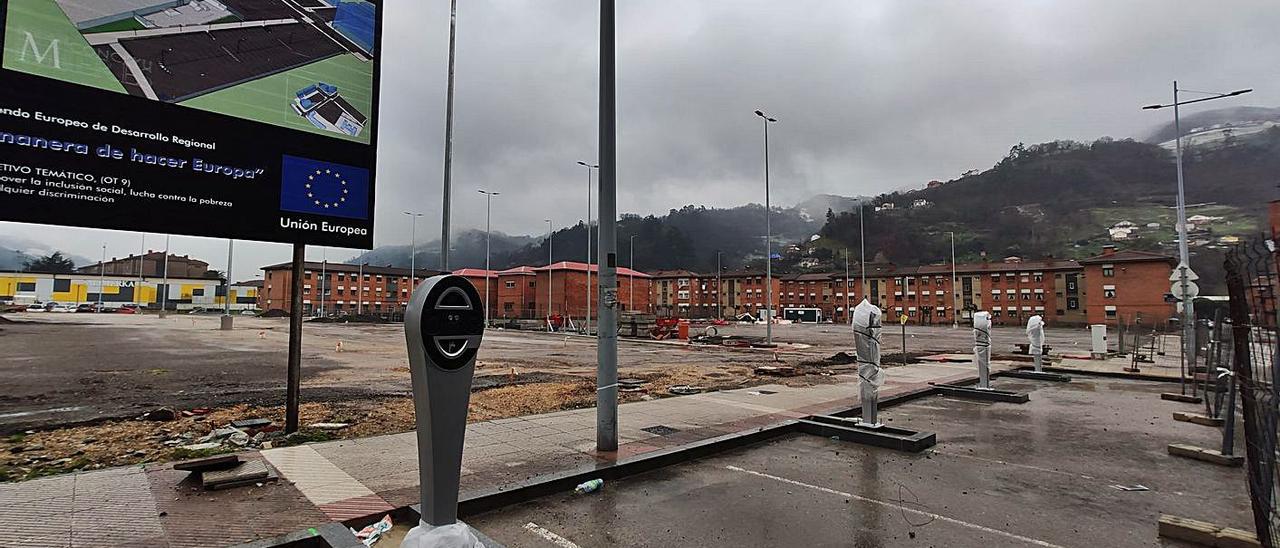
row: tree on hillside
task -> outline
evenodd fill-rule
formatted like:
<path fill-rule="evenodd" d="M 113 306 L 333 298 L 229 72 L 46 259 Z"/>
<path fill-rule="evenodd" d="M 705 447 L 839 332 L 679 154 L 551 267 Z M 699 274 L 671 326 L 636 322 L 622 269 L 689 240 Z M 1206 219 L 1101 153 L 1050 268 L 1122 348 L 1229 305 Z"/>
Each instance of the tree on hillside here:
<path fill-rule="evenodd" d="M 46 273 L 70 273 L 74 271 L 75 265 L 73 261 L 65 257 L 59 251 L 55 251 L 54 253 L 24 262 L 24 270 L 31 272 Z"/>

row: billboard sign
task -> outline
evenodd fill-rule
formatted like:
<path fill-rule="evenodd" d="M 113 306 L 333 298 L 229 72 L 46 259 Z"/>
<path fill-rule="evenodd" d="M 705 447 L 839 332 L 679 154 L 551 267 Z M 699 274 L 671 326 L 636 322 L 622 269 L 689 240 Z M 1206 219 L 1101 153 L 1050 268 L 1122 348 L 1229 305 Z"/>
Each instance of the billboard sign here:
<path fill-rule="evenodd" d="M 382 6 L 375 0 L 0 0 L 0 34 L 4 45 L 0 74 L 0 220 L 359 248 L 372 247 L 378 82 L 377 58 Z"/>

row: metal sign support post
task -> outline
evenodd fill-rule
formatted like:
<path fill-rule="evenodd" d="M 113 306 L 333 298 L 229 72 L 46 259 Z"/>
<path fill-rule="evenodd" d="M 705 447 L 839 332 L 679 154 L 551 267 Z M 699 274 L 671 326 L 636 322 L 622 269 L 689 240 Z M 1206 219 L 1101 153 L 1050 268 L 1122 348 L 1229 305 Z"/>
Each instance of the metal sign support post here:
<path fill-rule="evenodd" d="M 290 284 L 290 325 L 288 346 L 286 404 L 286 421 L 285 432 L 290 434 L 299 430 L 299 411 L 301 364 L 302 323 L 302 301 L 305 249 L 305 244 L 293 244 L 293 260 Z"/>

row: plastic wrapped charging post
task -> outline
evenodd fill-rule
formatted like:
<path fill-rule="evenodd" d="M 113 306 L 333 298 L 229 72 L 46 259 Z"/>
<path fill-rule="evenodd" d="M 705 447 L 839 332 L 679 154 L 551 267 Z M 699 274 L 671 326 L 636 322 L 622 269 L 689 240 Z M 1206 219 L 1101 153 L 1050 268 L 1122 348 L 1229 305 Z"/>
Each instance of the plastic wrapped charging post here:
<path fill-rule="evenodd" d="M 472 533 L 470 527 L 461 522 L 443 526 L 433 526 L 421 521 L 418 525 L 412 528 L 401 543 L 399 548 L 485 548 L 483 543 Z"/>
<path fill-rule="evenodd" d="M 881 310 L 865 299 L 855 307 L 853 317 L 853 327 L 855 335 L 855 345 L 860 381 L 860 394 L 862 406 L 863 424 L 874 425 L 878 424 L 878 390 L 884 383 L 884 377 L 881 367 Z"/>
<path fill-rule="evenodd" d="M 1026 330 L 1029 343 L 1029 353 L 1033 358 L 1035 372 L 1042 372 L 1042 361 L 1044 338 L 1044 321 L 1040 315 L 1033 315 L 1028 319 Z"/>
<path fill-rule="evenodd" d="M 975 312 L 973 319 L 974 349 L 975 360 L 978 366 L 979 374 L 978 388 L 989 389 L 989 369 L 991 340 L 990 335 L 991 322 L 989 313 L 985 311 Z"/>

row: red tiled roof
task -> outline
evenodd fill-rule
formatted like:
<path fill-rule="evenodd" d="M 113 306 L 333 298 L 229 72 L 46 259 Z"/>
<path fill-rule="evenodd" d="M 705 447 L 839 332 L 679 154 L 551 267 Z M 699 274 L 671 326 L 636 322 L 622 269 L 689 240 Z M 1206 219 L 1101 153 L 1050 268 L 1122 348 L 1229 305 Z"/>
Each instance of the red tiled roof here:
<path fill-rule="evenodd" d="M 549 265 L 552 271 L 562 270 L 587 271 L 589 266 L 586 263 L 567 261 L 562 261 Z M 651 278 L 649 274 L 622 267 L 616 267 L 617 275 L 630 277 Z M 593 264 L 589 267 L 591 272 L 595 273 L 599 271 L 599 265 Z M 537 271 L 544 271 L 549 268 L 546 266 L 532 268 Z"/>
<path fill-rule="evenodd" d="M 536 269 L 528 266 L 521 266 L 497 272 L 498 276 L 507 275 L 536 275 Z"/>
<path fill-rule="evenodd" d="M 1108 254 L 1106 253 L 1078 261 L 1081 264 L 1094 264 L 1128 262 L 1141 262 L 1150 261 L 1165 262 L 1171 264 L 1177 264 L 1176 258 L 1166 255 L 1142 251 L 1132 250 L 1120 250 Z"/>
<path fill-rule="evenodd" d="M 462 268 L 452 272 L 452 274 L 465 277 L 486 277 L 486 272 L 489 277 L 494 277 L 499 273 L 496 271 L 473 268 Z"/>

